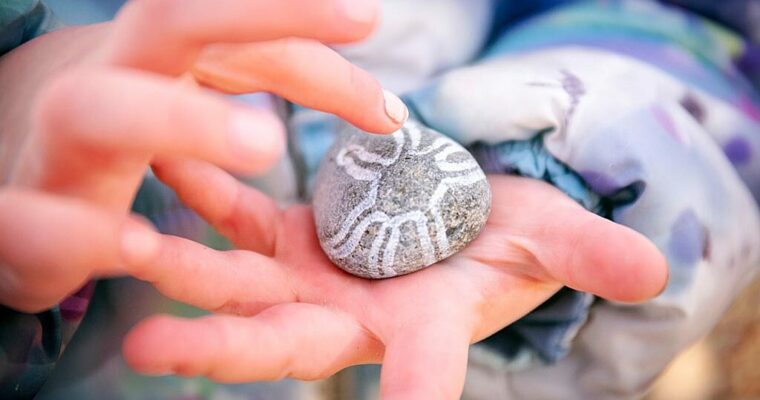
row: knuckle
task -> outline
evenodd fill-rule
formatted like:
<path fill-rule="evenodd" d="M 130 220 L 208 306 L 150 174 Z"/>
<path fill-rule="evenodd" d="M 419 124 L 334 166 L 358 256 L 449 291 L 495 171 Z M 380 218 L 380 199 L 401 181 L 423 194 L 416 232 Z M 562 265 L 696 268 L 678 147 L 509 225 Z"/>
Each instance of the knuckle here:
<path fill-rule="evenodd" d="M 176 124 L 199 119 L 195 112 L 200 108 L 218 108 L 218 104 L 216 104 L 216 99 L 208 98 L 202 93 L 194 93 L 185 88 L 176 86 L 172 88 L 167 92 L 166 103 L 166 107 L 167 117 L 171 123 Z M 198 106 L 194 106 L 197 102 Z"/>
<path fill-rule="evenodd" d="M 52 79 L 39 94 L 33 112 L 35 119 L 45 131 L 48 128 L 69 126 L 74 116 L 72 112 L 77 108 L 72 106 L 81 95 L 83 88 L 86 87 L 84 74 L 72 71 L 66 72 Z"/>
<path fill-rule="evenodd" d="M 154 62 L 161 64 L 160 57 L 165 51 L 166 46 L 176 46 L 178 43 L 171 43 L 176 37 L 170 33 L 176 30 L 178 18 L 176 14 L 181 13 L 181 5 L 179 0 L 132 0 L 124 6 L 116 17 L 108 45 L 110 47 L 112 60 L 119 64 L 125 63 L 129 65 L 150 69 L 155 67 Z"/>
<path fill-rule="evenodd" d="M 186 88 L 176 87 L 172 87 L 166 92 L 166 96 L 163 100 L 164 119 L 168 126 L 174 127 L 180 131 L 191 132 L 205 129 L 204 119 L 203 115 L 198 113 L 199 110 L 203 110 L 209 114 L 218 114 L 223 107 L 218 99 L 209 97 L 204 93 L 196 93 L 188 91 Z M 196 143 L 188 143 L 188 145 L 196 145 Z"/>
<path fill-rule="evenodd" d="M 233 320 L 229 318 L 212 318 L 210 317 L 205 320 L 207 326 L 214 336 L 217 342 L 219 351 L 217 354 L 223 355 L 230 351 L 235 352 L 237 350 L 233 348 L 234 343 L 233 339 L 236 335 L 238 328 L 237 324 L 235 324 Z"/>
<path fill-rule="evenodd" d="M 276 40 L 255 45 L 254 53 L 256 62 L 256 74 L 259 78 L 256 80 L 263 91 L 274 91 L 278 88 L 278 83 L 294 81 L 297 77 L 294 70 L 290 64 L 301 47 L 303 42 L 301 39 L 290 39 L 284 39 Z"/>
<path fill-rule="evenodd" d="M 171 18 L 182 10 L 183 6 L 182 2 L 177 0 L 131 0 L 124 7 L 117 20 L 126 25 L 137 24 L 142 27 L 149 24 L 155 28 L 162 26 L 166 26 L 166 24 Z"/>

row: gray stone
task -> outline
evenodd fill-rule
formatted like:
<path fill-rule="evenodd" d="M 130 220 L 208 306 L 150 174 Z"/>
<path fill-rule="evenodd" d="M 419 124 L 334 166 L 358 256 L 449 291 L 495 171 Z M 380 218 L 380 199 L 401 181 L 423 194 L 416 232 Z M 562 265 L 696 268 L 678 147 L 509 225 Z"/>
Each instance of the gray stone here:
<path fill-rule="evenodd" d="M 315 183 L 313 203 L 318 237 L 323 250 L 334 263 L 349 273 L 366 278 L 385 278 L 417 271 L 458 252 L 477 236 L 484 226 L 490 210 L 491 198 L 490 188 L 483 172 L 469 152 L 448 137 L 410 120 L 402 129 L 391 135 L 370 135 L 350 126 L 342 131 L 320 166 Z"/>

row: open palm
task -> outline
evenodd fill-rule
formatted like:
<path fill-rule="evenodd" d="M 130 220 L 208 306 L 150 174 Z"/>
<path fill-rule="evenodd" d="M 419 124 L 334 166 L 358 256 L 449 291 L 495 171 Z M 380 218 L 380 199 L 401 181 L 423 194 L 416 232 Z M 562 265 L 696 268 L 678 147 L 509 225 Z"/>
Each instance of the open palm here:
<path fill-rule="evenodd" d="M 529 312 L 565 285 L 619 301 L 642 301 L 657 294 L 667 280 L 666 262 L 654 246 L 636 232 L 593 215 L 547 184 L 523 178 L 492 175 L 493 211 L 482 234 L 462 252 L 422 271 L 388 280 L 373 281 L 354 277 L 333 266 L 318 246 L 310 208 L 299 205 L 282 211 L 263 194 L 244 186 L 218 168 L 195 161 L 175 161 L 155 172 L 186 202 L 243 250 L 218 252 L 180 238 L 164 237 L 152 260 L 132 273 L 153 283 L 168 296 L 219 313 L 192 321 L 159 315 L 141 323 L 126 337 L 124 355 L 132 367 L 146 373 L 176 373 L 182 375 L 202 375 L 225 383 L 284 378 L 319 379 L 351 365 L 382 362 L 381 393 L 384 398 L 458 398 L 463 386 L 469 344 L 485 338 Z"/>

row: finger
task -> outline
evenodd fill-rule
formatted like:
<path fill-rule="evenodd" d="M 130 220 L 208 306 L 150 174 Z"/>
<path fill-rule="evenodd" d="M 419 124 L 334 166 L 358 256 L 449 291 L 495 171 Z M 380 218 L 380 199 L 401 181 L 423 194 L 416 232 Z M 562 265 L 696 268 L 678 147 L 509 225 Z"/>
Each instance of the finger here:
<path fill-rule="evenodd" d="M 107 193 L 125 186 L 112 172 L 128 173 L 134 179 L 140 180 L 146 162 L 155 154 L 182 156 L 202 159 L 237 171 L 258 172 L 265 170 L 279 158 L 284 148 L 284 128 L 278 118 L 270 113 L 235 106 L 217 97 L 186 87 L 175 85 L 171 81 L 137 72 L 94 69 L 71 71 L 50 84 L 47 91 L 42 94 L 36 107 L 38 139 L 41 143 L 37 143 L 16 174 L 31 181 L 45 182 L 63 191 L 90 190 Z M 102 185 L 94 185 L 89 181 L 80 188 L 83 177 L 100 178 Z M 46 155 L 47 168 L 39 168 L 39 153 Z M 34 176 L 41 171 L 52 171 L 53 176 Z"/>
<path fill-rule="evenodd" d="M 196 212 L 216 229 L 239 247 L 270 256 L 274 254 L 276 237 L 281 221 L 281 210 L 272 199 L 255 189 L 244 185 L 225 171 L 208 163 L 186 159 L 174 159 L 162 158 L 153 164 L 153 171 L 160 180 L 174 189 L 181 201 Z"/>
<path fill-rule="evenodd" d="M 463 389 L 466 371 L 469 339 L 462 327 L 438 325 L 434 326 L 412 326 L 404 333 L 396 336 L 386 348 L 381 375 L 380 395 L 382 399 L 404 400 L 429 399 L 459 399 Z"/>
<path fill-rule="evenodd" d="M 667 283 L 667 265 L 663 255 L 647 238 L 631 229 L 600 217 L 584 209 L 568 197 L 549 185 L 539 181 L 523 178 L 496 176 L 491 178 L 494 208 L 488 222 L 497 224 L 509 232 L 509 243 L 523 250 L 526 263 L 538 264 L 547 275 L 576 290 L 590 292 L 611 300 L 630 302 L 643 301 L 659 294 Z M 505 241 L 504 237 L 493 236 L 488 241 Z M 490 243 L 498 248 L 504 248 L 504 244 Z"/>
<path fill-rule="evenodd" d="M 234 93 L 243 93 L 259 91 L 273 92 L 303 106 L 335 114 L 364 130 L 379 133 L 389 133 L 398 129 L 408 116 L 408 110 L 398 97 L 382 89 L 379 83 L 367 72 L 353 65 L 333 50 L 315 41 L 300 39 L 284 39 L 270 42 L 234 45 L 214 45 L 203 51 L 192 71 L 197 80 L 205 85 Z"/>
<path fill-rule="evenodd" d="M 234 251 L 220 252 L 190 240 L 166 235 L 161 237 L 160 251 L 141 263 L 130 265 L 128 272 L 138 278 L 152 283 L 161 293 L 175 300 L 208 310 L 243 315 L 252 315 L 275 304 L 299 301 L 300 278 L 289 273 L 288 269 L 268 257 L 248 251 Z"/>
<path fill-rule="evenodd" d="M 7 188 L 0 191 L 0 270 L 3 276 L 0 280 L 0 303 L 27 312 L 34 312 L 46 309 L 77 289 L 93 276 L 111 275 L 123 273 L 123 266 L 132 263 L 139 263 L 153 256 L 158 250 L 158 234 L 137 218 L 103 211 L 78 201 L 34 192 Z"/>
<path fill-rule="evenodd" d="M 115 63 L 163 73 L 178 75 L 190 68 L 201 48 L 206 44 L 222 42 L 233 43 L 261 41 L 290 37 L 304 37 L 332 43 L 356 41 L 367 36 L 374 28 L 378 13 L 376 0 L 329 0 L 323 1 L 301 0 L 220 0 L 213 2 L 205 0 L 137 0 L 127 4 L 117 16 L 112 35 L 112 44 L 108 59 Z"/>
<path fill-rule="evenodd" d="M 216 381 L 232 383 L 266 380 L 276 380 L 287 377 L 309 380 L 326 377 L 348 366 L 380 359 L 381 352 L 379 343 L 373 339 L 349 316 L 323 307 L 309 304 L 284 304 L 271 308 L 252 318 L 221 316 L 210 316 L 194 320 L 186 320 L 167 316 L 155 317 L 142 322 L 127 335 L 123 345 L 124 358 L 130 366 L 140 372 L 151 374 L 174 373 L 185 376 L 203 375 Z"/>

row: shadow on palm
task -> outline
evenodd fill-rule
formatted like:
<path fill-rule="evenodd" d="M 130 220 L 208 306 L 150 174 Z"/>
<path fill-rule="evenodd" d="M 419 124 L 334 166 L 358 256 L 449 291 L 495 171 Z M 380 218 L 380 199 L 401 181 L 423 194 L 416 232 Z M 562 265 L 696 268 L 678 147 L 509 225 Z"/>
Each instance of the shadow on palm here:
<path fill-rule="evenodd" d="M 173 371 L 184 375 L 203 375 L 224 382 L 278 379 L 285 376 L 302 379 L 324 378 L 347 366 L 365 363 L 383 363 L 381 394 L 397 398 L 458 398 L 464 381 L 468 346 L 520 318 L 565 285 L 620 301 L 640 301 L 653 296 L 664 286 L 667 274 L 664 260 L 654 246 L 638 233 L 589 213 L 553 187 L 539 181 L 505 176 L 492 176 L 493 209 L 483 233 L 462 252 L 419 272 L 386 280 L 367 280 L 349 275 L 333 265 L 318 246 L 310 207 L 294 206 L 283 211 L 261 193 L 245 187 L 215 167 L 188 161 L 165 161 L 172 168 L 156 168 L 157 176 L 176 189 L 182 200 L 233 241 L 240 250 L 220 253 L 177 238 L 170 238 L 157 264 L 148 274 L 170 270 L 184 274 L 184 280 L 145 276 L 171 297 L 220 313 L 194 321 L 159 316 L 141 323 L 127 338 L 124 351 L 130 364 L 144 373 Z"/>

